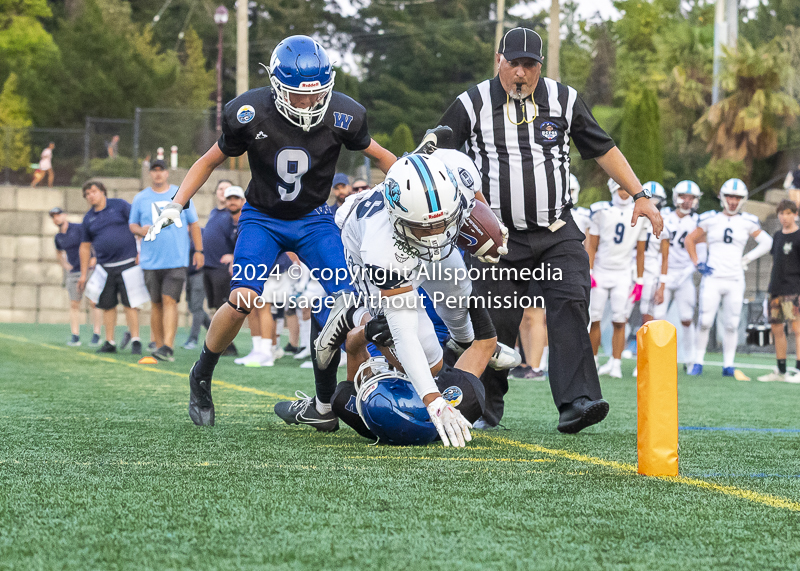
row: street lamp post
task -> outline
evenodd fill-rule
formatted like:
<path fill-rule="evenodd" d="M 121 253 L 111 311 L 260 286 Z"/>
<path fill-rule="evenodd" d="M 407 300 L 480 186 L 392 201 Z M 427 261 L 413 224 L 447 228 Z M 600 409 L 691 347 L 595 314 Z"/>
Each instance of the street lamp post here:
<path fill-rule="evenodd" d="M 223 26 L 228 22 L 228 9 L 224 6 L 220 5 L 216 10 L 214 14 L 214 20 L 218 27 L 218 46 L 217 69 L 217 89 L 216 112 L 216 127 L 217 137 L 221 132 L 222 106 L 222 64 L 223 42 Z"/>

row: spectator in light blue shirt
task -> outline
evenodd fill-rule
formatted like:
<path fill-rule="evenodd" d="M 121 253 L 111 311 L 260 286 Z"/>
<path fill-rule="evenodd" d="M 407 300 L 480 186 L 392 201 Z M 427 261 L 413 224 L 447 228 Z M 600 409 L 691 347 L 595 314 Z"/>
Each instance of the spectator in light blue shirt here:
<path fill-rule="evenodd" d="M 190 202 L 189 207 L 184 209 L 179 221 L 161 231 L 170 234 L 171 239 L 141 243 L 140 261 L 145 277 L 145 282 L 151 298 L 151 338 L 156 346 L 153 356 L 162 361 L 174 361 L 173 349 L 178 321 L 178 305 L 187 275 L 186 262 L 189 258 L 190 238 L 195 248 L 193 263 L 196 268 L 202 267 L 204 262 L 201 233 L 195 206 Z M 136 235 L 143 238 L 163 208 L 170 203 L 177 192 L 178 187 L 167 183 L 169 173 L 163 160 L 155 160 L 150 166 L 151 186 L 143 190 L 134 197 L 129 218 L 130 230 Z"/>

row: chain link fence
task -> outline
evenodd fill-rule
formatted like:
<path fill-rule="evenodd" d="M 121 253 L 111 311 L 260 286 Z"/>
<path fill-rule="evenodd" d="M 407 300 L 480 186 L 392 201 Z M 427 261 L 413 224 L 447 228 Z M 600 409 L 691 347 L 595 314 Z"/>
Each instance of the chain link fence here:
<path fill-rule="evenodd" d="M 116 119 L 87 117 L 83 129 L 36 128 L 18 129 L 0 126 L 0 166 L 3 183 L 22 186 L 30 184 L 42 150 L 52 142 L 55 146 L 53 153 L 54 186 L 79 185 L 94 176 L 142 178 L 142 164 L 156 159 L 160 150 L 166 163 L 171 164 L 171 148 L 177 148 L 177 167 L 187 169 L 214 144 L 217 139 L 214 110 L 197 110 L 150 108 L 137 108 L 132 119 Z M 337 172 L 343 172 L 354 178 L 365 178 L 369 181 L 369 167 L 362 153 L 350 151 L 343 148 L 337 166 Z M 235 162 L 240 169 L 248 169 L 246 156 Z"/>

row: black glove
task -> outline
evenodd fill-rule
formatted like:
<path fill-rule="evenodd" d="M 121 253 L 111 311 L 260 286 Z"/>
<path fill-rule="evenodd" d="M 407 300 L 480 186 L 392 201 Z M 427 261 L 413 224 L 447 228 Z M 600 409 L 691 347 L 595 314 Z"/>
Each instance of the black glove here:
<path fill-rule="evenodd" d="M 394 343 L 390 329 L 385 314 L 371 320 L 365 325 L 364 333 L 367 340 L 368 341 L 380 346 L 387 347 L 392 347 Z"/>
<path fill-rule="evenodd" d="M 440 125 L 432 129 L 427 130 L 420 144 L 412 153 L 415 154 L 431 154 L 439 148 L 448 148 L 453 135 L 452 129 L 448 126 Z"/>

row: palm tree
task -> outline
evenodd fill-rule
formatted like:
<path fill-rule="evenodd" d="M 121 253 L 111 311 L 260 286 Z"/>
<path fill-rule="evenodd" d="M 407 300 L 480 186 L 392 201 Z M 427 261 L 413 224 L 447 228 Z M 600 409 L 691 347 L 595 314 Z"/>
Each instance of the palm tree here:
<path fill-rule="evenodd" d="M 727 159 L 744 162 L 747 182 L 751 175 L 754 160 L 771 156 L 777 151 L 779 131 L 793 122 L 800 111 L 797 101 L 781 90 L 782 80 L 787 68 L 786 56 L 776 40 L 754 49 L 746 40 L 741 40 L 737 51 L 724 48 L 724 70 L 721 80 L 721 86 L 728 96 L 715 105 L 711 106 L 694 125 L 695 132 L 708 142 L 707 151 L 712 154 L 712 160 Z"/>

